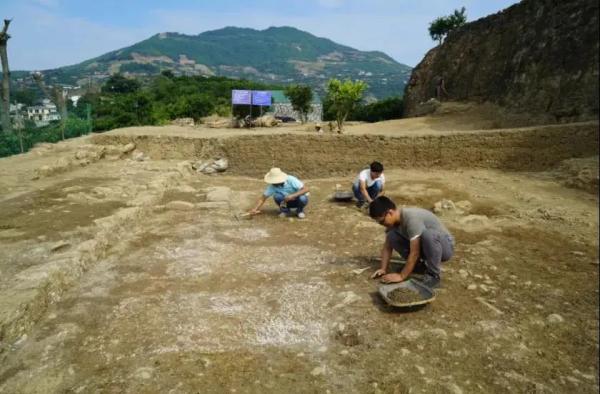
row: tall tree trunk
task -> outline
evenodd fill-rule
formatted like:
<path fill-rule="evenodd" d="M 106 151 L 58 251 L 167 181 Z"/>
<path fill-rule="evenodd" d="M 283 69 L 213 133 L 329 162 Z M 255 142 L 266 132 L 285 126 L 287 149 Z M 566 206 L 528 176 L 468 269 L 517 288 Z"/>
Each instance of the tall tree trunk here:
<path fill-rule="evenodd" d="M 66 99 L 63 93 L 63 89 L 60 87 L 55 85 L 54 90 L 54 94 L 55 100 L 59 110 L 61 117 L 61 132 L 62 140 L 66 139 L 65 138 L 65 131 L 68 114 L 67 112 Z"/>
<path fill-rule="evenodd" d="M 10 36 L 7 32 L 11 20 L 5 19 L 3 29 L 0 33 L 0 56 L 3 74 L 2 85 L 1 119 L 2 127 L 5 133 L 11 131 L 10 112 L 10 74 L 7 51 L 7 42 Z"/>

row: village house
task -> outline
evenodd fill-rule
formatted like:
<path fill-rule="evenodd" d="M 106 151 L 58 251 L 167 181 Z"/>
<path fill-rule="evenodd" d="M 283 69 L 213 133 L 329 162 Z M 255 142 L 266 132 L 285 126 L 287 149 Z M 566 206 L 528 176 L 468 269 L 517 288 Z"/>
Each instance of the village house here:
<path fill-rule="evenodd" d="M 287 119 L 292 118 L 298 121 L 301 119 L 300 114 L 296 111 L 293 110 L 291 102 L 285 95 L 283 90 L 274 90 L 271 92 L 272 98 L 272 104 L 269 113 L 274 116 Z M 322 121 L 322 114 L 323 112 L 321 100 L 316 94 L 313 94 L 313 99 L 311 105 L 311 110 L 307 117 L 307 121 L 312 122 L 318 122 Z"/>
<path fill-rule="evenodd" d="M 27 107 L 27 119 L 31 120 L 35 123 L 36 127 L 40 127 L 48 125 L 52 121 L 57 121 L 61 119 L 60 113 L 58 113 L 56 105 L 49 100 L 45 98 L 40 105 L 31 106 Z"/>

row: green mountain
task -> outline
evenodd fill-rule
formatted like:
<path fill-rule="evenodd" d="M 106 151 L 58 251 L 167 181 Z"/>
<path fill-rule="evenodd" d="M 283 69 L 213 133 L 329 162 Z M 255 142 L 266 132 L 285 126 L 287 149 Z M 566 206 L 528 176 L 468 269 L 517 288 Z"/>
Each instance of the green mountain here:
<path fill-rule="evenodd" d="M 402 94 L 411 71 L 410 67 L 399 63 L 382 52 L 374 51 L 367 52 L 354 49 L 291 27 L 272 27 L 261 31 L 247 28 L 227 27 L 219 30 L 209 31 L 193 36 L 176 33 L 160 33 L 129 47 L 107 53 L 96 58 L 78 64 L 44 72 L 48 79 L 63 83 L 84 86 L 90 82 L 100 82 L 114 72 L 140 77 L 152 75 L 168 69 L 177 74 L 188 75 L 225 76 L 278 84 L 297 83 L 309 84 L 322 95 L 326 82 L 331 78 L 365 80 L 369 86 L 367 95 L 378 99 Z"/>

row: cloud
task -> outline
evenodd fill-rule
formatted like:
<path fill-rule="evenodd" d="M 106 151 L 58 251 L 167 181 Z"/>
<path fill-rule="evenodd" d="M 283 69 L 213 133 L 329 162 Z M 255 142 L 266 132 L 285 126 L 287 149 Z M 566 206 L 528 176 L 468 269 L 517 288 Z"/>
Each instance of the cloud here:
<path fill-rule="evenodd" d="M 95 23 L 84 18 L 66 17 L 52 11 L 34 6 L 28 6 L 18 10 L 11 25 L 11 38 L 8 44 L 9 59 L 12 70 L 49 69 L 81 62 L 113 50 L 127 46 L 146 38 L 155 33 L 152 29 L 121 28 Z M 35 24 L 22 22 L 35 19 Z"/>

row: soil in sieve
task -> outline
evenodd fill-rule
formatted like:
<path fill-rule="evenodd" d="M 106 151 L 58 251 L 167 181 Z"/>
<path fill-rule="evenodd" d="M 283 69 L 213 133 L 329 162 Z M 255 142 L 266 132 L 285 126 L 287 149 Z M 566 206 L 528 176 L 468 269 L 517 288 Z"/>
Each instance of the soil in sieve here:
<path fill-rule="evenodd" d="M 413 290 L 406 288 L 401 287 L 392 291 L 388 294 L 388 298 L 395 303 L 402 304 L 415 302 L 422 301 L 422 298 L 419 293 Z"/>

